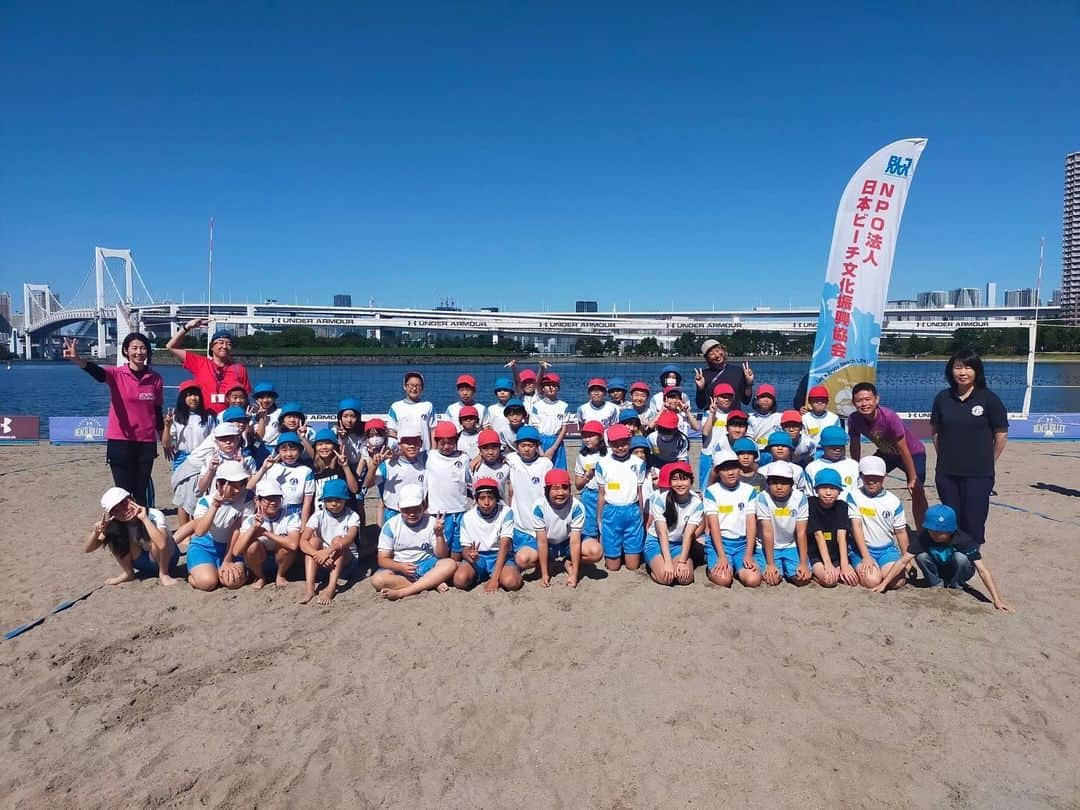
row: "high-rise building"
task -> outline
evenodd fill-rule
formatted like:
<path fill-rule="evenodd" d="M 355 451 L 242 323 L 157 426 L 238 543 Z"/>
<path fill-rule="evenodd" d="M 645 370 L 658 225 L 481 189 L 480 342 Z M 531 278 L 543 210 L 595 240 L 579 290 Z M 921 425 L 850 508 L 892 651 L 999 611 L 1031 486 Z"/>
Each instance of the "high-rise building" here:
<path fill-rule="evenodd" d="M 335 294 L 333 297 L 333 307 L 352 307 L 352 299 L 351 294 Z"/>
<path fill-rule="evenodd" d="M 997 287 L 996 282 L 988 282 L 986 285 L 986 290 L 985 303 L 987 307 L 997 307 Z"/>
<path fill-rule="evenodd" d="M 982 306 L 982 294 L 980 290 L 976 288 L 958 288 L 950 291 L 949 296 L 949 303 L 956 307 L 961 308 L 979 307 Z"/>
<path fill-rule="evenodd" d="M 1066 323 L 1074 325 L 1080 324 L 1080 151 L 1067 154 L 1065 161 L 1065 178 L 1063 208 L 1063 236 L 1061 301 L 1062 315 Z"/>
<path fill-rule="evenodd" d="M 575 301 L 575 313 L 594 313 L 598 311 L 598 305 L 597 301 L 581 300 Z"/>
<path fill-rule="evenodd" d="M 943 290 L 931 291 L 919 292 L 917 295 L 917 304 L 919 308 L 943 308 L 949 301 L 949 293 Z"/>
<path fill-rule="evenodd" d="M 1007 307 L 1033 307 L 1037 305 L 1037 291 L 1033 288 L 1024 288 L 1026 289 L 1006 290 L 1004 294 L 1004 305 Z"/>
<path fill-rule="evenodd" d="M 11 316 L 11 295 L 7 292 L 0 292 L 0 320 L 10 324 Z"/>
<path fill-rule="evenodd" d="M 1059 288 L 1054 290 L 1048 303 L 1049 306 L 1054 307 L 1059 307 L 1061 303 L 1061 289 Z"/>

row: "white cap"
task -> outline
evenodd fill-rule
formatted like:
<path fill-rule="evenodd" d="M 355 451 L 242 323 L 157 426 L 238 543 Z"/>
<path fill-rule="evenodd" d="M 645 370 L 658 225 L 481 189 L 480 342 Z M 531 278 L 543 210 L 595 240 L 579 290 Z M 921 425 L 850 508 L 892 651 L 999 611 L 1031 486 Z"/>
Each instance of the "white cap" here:
<path fill-rule="evenodd" d="M 248 481 L 249 473 L 239 461 L 228 460 L 221 463 L 216 472 L 215 480 L 224 480 L 232 482 Z"/>
<path fill-rule="evenodd" d="M 110 512 L 118 505 L 127 498 L 130 497 L 130 493 L 125 489 L 114 486 L 105 491 L 101 497 L 101 506 L 105 511 Z"/>
<path fill-rule="evenodd" d="M 231 422 L 222 422 L 216 426 L 213 432 L 214 437 L 239 436 L 242 432 L 240 427 L 237 423 Z"/>
<path fill-rule="evenodd" d="M 421 506 L 424 500 L 424 492 L 420 485 L 416 484 L 405 484 L 399 493 L 398 504 L 399 509 L 411 508 Z"/>
<path fill-rule="evenodd" d="M 862 458 L 859 463 L 859 473 L 863 476 L 867 475 L 884 477 L 886 474 L 886 467 L 884 459 L 876 455 Z"/>
<path fill-rule="evenodd" d="M 266 497 L 283 496 L 283 491 L 279 483 L 274 478 L 263 478 L 256 486 L 255 494 L 259 497 Z"/>
<path fill-rule="evenodd" d="M 772 462 L 759 471 L 767 478 L 772 477 L 789 479 L 793 481 L 797 479 L 794 466 L 789 462 L 781 460 L 777 460 Z"/>
<path fill-rule="evenodd" d="M 712 466 L 715 468 L 727 463 L 738 463 L 738 456 L 730 449 L 726 449 L 712 455 Z"/>

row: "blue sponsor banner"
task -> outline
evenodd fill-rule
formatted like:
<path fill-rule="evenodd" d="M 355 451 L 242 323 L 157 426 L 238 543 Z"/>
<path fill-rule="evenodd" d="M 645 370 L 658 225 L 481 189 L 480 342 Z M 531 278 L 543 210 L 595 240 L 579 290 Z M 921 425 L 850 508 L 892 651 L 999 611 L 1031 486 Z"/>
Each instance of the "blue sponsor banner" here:
<path fill-rule="evenodd" d="M 1031 413 L 1026 420 L 1016 418 L 1011 414 L 1008 435 L 1010 440 L 1080 440 L 1080 413 Z"/>
<path fill-rule="evenodd" d="M 107 416 L 96 416 L 82 417 L 49 417 L 49 439 L 52 444 L 72 444 L 105 443 L 106 439 Z"/>

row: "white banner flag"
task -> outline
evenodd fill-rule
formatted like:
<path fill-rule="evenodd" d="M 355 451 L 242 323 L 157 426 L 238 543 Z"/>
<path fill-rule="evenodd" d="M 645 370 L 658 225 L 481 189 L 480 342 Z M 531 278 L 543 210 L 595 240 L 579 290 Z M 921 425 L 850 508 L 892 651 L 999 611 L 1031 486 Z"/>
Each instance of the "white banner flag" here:
<path fill-rule="evenodd" d="M 847 184 L 838 208 L 821 301 L 818 325 L 808 386 L 825 385 L 829 390 L 831 407 L 843 416 L 852 412 L 850 388 L 860 381 L 875 381 L 879 344 L 896 242 L 909 186 L 927 139 L 917 138 L 897 141 L 879 150 L 862 165 Z"/>

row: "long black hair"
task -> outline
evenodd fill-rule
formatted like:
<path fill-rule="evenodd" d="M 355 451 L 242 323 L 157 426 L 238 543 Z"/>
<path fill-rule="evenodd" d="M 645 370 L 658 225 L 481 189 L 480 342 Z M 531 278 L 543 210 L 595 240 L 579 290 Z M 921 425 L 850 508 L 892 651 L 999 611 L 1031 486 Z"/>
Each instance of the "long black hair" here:
<path fill-rule="evenodd" d="M 210 413 L 203 399 L 201 389 L 196 385 L 188 385 L 181 388 L 178 392 L 174 413 L 174 419 L 176 423 L 183 425 L 187 425 L 190 415 L 193 413 L 201 417 L 204 423 L 205 423 Z M 191 409 L 186 403 L 186 393 L 193 390 L 199 394 L 199 407 L 195 409 Z"/>
<path fill-rule="evenodd" d="M 678 504 L 674 490 L 669 488 L 667 492 L 665 504 L 664 515 L 665 520 L 669 533 L 677 525 L 678 519 Z M 692 484 L 693 478 L 692 472 L 689 476 Z M 693 496 L 691 491 L 689 495 L 692 500 Z M 685 475 L 685 471 L 677 471 L 681 473 Z"/>
<path fill-rule="evenodd" d="M 974 388 L 983 390 L 987 387 L 983 363 L 977 352 L 969 348 L 963 348 L 954 353 L 947 362 L 944 373 L 945 379 L 953 393 L 957 392 L 957 385 L 953 377 L 952 368 L 957 363 L 971 368 L 975 373 Z"/>

